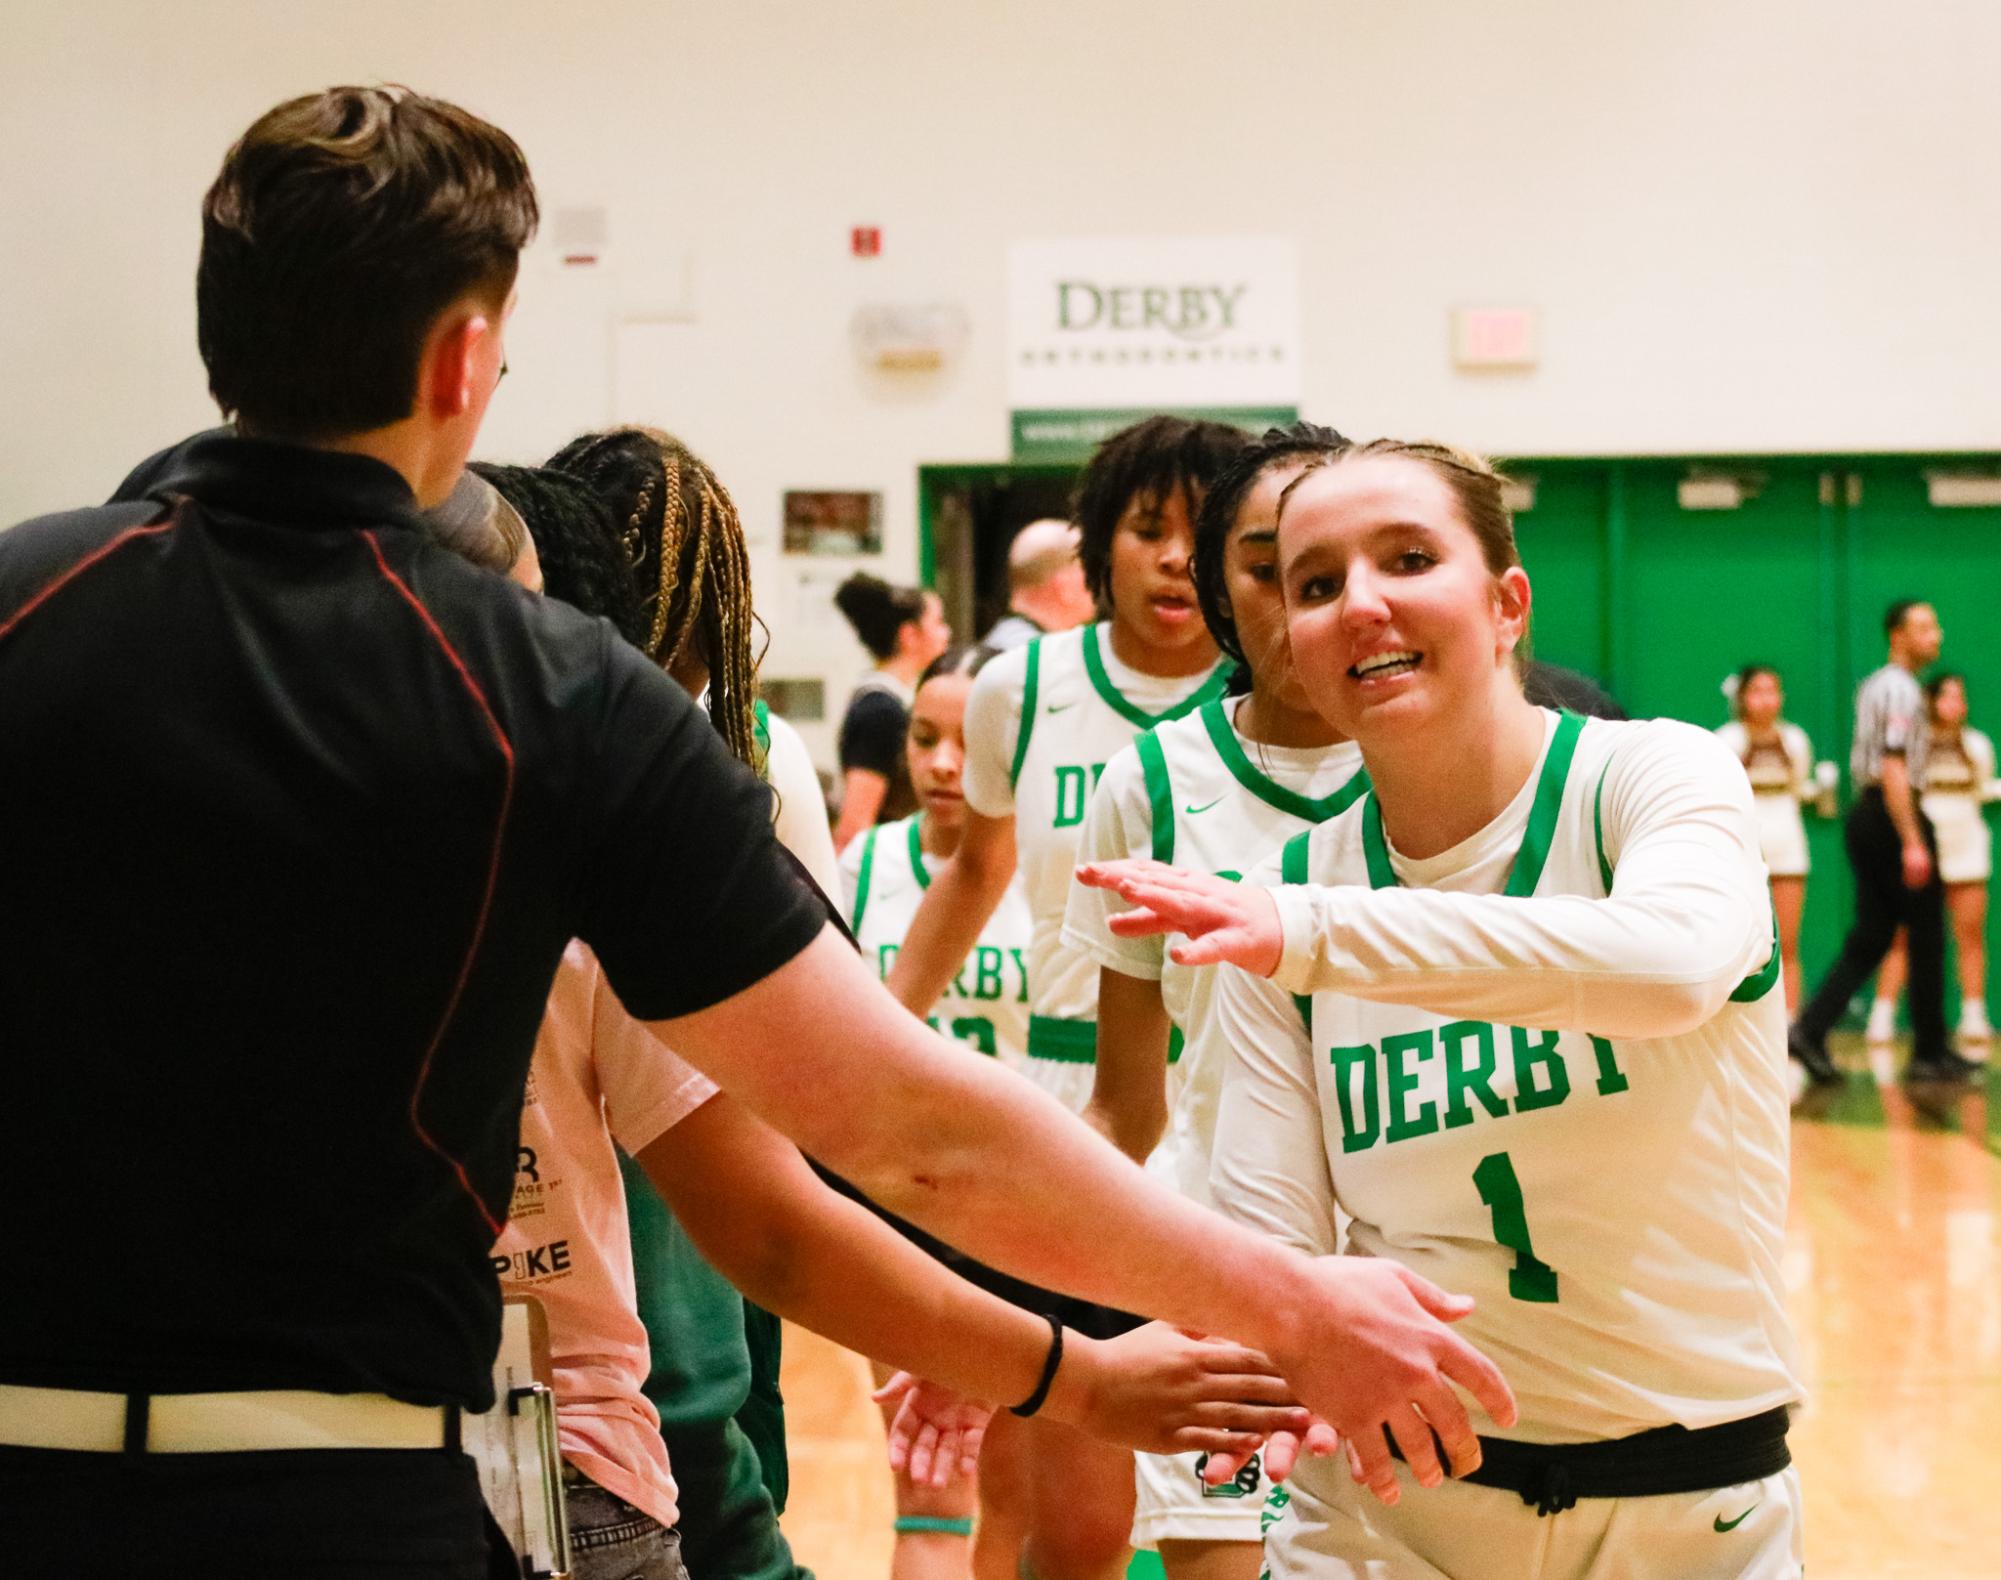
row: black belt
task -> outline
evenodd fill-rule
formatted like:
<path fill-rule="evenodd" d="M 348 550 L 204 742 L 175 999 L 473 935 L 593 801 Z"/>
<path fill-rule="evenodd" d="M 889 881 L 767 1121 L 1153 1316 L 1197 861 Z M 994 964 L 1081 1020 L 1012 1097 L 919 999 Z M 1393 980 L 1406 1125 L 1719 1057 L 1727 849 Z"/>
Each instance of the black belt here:
<path fill-rule="evenodd" d="M 1786 1439 L 1790 1412 L 1783 1405 L 1755 1416 L 1702 1429 L 1671 1425 L 1616 1439 L 1570 1444 L 1534 1444 L 1499 1438 L 1481 1438 L 1482 1464 L 1459 1480 L 1514 1492 L 1543 1517 L 1562 1512 L 1582 1498 L 1646 1497 L 1706 1491 L 1765 1478 L 1785 1470 L 1792 1462 Z M 1447 1459 L 1440 1445 L 1441 1465 Z"/>

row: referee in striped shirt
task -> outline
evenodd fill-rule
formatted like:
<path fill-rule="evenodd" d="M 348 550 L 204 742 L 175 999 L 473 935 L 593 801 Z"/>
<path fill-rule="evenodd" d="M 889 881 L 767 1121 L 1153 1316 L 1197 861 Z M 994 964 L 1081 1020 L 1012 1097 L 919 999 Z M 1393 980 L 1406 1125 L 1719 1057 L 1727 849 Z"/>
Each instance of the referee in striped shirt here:
<path fill-rule="evenodd" d="M 1906 928 L 1909 964 L 1908 997 L 1915 1046 L 1904 1077 L 1911 1081 L 1962 1080 L 1970 1069 L 1949 1046 L 1943 1007 L 1943 893 L 1937 871 L 1934 833 L 1917 800 L 1929 746 L 1923 696 L 1916 675 L 1939 658 L 1943 631 L 1930 603 L 1899 599 L 1885 611 L 1888 662 L 1865 679 L 1857 693 L 1850 775 L 1858 795 L 1847 815 L 1843 839 L 1855 882 L 1856 911 L 1840 955 L 1790 1031 L 1790 1048 L 1816 1084 L 1836 1084 L 1841 1080 L 1824 1042 L 1857 991 L 1881 964 L 1899 926 Z"/>

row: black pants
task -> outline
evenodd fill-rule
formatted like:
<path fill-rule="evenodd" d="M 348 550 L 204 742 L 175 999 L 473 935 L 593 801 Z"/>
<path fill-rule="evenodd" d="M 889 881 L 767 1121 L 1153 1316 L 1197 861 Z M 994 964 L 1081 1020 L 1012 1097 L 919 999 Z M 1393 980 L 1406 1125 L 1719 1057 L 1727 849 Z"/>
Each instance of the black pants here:
<path fill-rule="evenodd" d="M 1923 836 L 1932 854 L 1932 876 L 1924 888 L 1912 891 L 1903 884 L 1902 843 L 1879 788 L 1870 788 L 1849 810 L 1843 839 L 1856 887 L 1856 911 L 1838 959 L 1798 1018 L 1799 1031 L 1818 1044 L 1841 1018 L 1854 994 L 1880 966 L 1900 925 L 1907 929 L 1908 999 L 1913 1032 L 1913 1058 L 1933 1061 L 1948 1053 L 1943 984 L 1944 924 L 1943 886 L 1938 876 L 1935 838 L 1929 820 L 1918 814 Z"/>
<path fill-rule="evenodd" d="M 210 1580 L 490 1580 L 483 1500 L 470 1458 L 441 1451 L 322 1450 L 290 1452 L 123 1455 L 0 1448 L 0 1573 L 29 1580 L 177 1580 L 188 1575 Z"/>

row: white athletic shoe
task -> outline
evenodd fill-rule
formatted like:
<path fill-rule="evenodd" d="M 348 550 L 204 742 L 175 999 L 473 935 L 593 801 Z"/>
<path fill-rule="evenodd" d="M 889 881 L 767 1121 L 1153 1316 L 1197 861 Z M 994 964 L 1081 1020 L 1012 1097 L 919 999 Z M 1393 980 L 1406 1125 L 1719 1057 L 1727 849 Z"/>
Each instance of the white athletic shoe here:
<path fill-rule="evenodd" d="M 1866 1041 L 1873 1045 L 1888 1044 L 1894 1040 L 1895 1030 L 1895 1001 L 1877 998 L 1872 1001 L 1865 1034 Z"/>
<path fill-rule="evenodd" d="M 1983 1004 L 1975 1000 L 1963 1004 L 1957 1036 L 1960 1056 L 1971 1063 L 1985 1064 L 1989 1056 L 1992 1040 L 1992 1031 Z"/>

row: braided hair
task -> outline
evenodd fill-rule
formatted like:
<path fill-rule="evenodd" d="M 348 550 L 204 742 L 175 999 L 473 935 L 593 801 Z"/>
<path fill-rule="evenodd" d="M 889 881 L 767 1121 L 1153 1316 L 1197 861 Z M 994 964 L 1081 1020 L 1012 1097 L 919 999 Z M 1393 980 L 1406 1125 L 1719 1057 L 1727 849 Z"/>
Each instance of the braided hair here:
<path fill-rule="evenodd" d="M 597 492 L 573 476 L 547 469 L 474 461 L 467 469 L 486 481 L 523 518 L 541 564 L 544 592 L 589 614 L 608 618 L 628 640 L 636 641 L 637 605 L 631 580 L 612 548 L 617 534 L 609 508 Z"/>
<path fill-rule="evenodd" d="M 549 467 L 587 482 L 611 508 L 614 537 L 633 598 L 632 624 L 620 629 L 667 671 L 685 674 L 694 663 L 707 669 L 710 718 L 734 755 L 753 767 L 760 761 L 754 711 L 758 654 L 754 646 L 749 557 L 741 521 L 731 497 L 711 469 L 675 437 L 655 428 L 629 427 L 581 436 L 550 457 Z"/>
<path fill-rule="evenodd" d="M 1224 569 L 1225 547 L 1245 501 L 1267 471 L 1286 462 L 1331 457 L 1350 443 L 1332 427 L 1297 421 L 1285 427 L 1272 427 L 1227 462 L 1208 489 L 1195 524 L 1191 574 L 1202 617 L 1219 648 L 1239 666 L 1239 674 L 1251 669 L 1238 636 Z"/>

